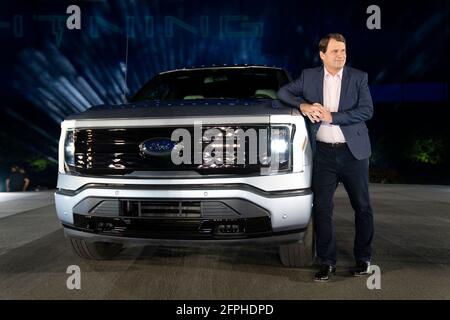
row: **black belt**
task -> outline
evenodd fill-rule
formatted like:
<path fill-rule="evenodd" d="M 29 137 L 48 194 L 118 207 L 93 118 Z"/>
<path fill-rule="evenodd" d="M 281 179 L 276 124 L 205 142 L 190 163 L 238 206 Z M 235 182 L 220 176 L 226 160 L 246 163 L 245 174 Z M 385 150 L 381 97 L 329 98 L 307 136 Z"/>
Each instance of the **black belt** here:
<path fill-rule="evenodd" d="M 318 142 L 316 143 L 327 147 L 336 148 L 343 147 L 347 145 L 347 143 L 346 142 L 330 143 L 320 141 L 316 141 Z"/>

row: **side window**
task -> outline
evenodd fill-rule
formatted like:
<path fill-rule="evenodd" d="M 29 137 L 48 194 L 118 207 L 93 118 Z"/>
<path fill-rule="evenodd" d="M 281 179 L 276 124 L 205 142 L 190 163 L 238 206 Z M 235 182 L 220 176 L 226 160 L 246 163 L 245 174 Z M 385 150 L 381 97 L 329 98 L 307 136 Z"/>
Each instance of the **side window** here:
<path fill-rule="evenodd" d="M 280 71 L 276 74 L 279 87 L 280 88 L 285 85 L 292 81 L 292 77 L 290 75 L 287 71 Z"/>
<path fill-rule="evenodd" d="M 147 92 L 145 96 L 145 99 L 150 100 L 163 100 L 167 95 L 169 91 L 168 85 L 164 83 L 155 83 Z"/>

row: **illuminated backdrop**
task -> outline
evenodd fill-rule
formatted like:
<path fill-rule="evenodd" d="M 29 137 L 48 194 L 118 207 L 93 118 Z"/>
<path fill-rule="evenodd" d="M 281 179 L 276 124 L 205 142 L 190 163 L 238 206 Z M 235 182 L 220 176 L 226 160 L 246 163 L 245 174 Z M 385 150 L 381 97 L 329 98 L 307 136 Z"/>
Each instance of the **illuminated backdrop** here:
<path fill-rule="evenodd" d="M 448 115 L 448 1 L 422 1 L 418 3 L 377 1 L 381 11 L 381 30 L 370 30 L 366 27 L 367 7 L 373 2 L 290 1 L 84 1 L 78 2 L 82 13 L 82 30 L 68 30 L 65 25 L 68 16 L 65 12 L 71 1 L 5 1 L 0 4 L 0 36 L 2 41 L 1 94 L 4 102 L 0 107 L 0 175 L 4 176 L 9 164 L 20 161 L 29 164 L 42 158 L 51 163 L 56 163 L 59 124 L 67 115 L 82 111 L 95 104 L 119 104 L 125 101 L 124 93 L 129 96 L 156 73 L 169 69 L 214 64 L 251 64 L 284 66 L 295 78 L 303 68 L 320 65 L 317 46 L 321 36 L 330 32 L 341 32 L 347 37 L 348 64 L 368 72 L 370 85 L 375 104 L 375 118 L 368 123 L 375 149 L 372 161 L 375 165 L 395 167 L 403 157 L 395 154 L 398 142 L 408 145 L 403 152 L 423 151 L 418 143 L 426 144 L 427 138 L 439 149 L 439 143 L 448 146 L 448 126 L 436 128 L 435 122 Z M 441 162 L 449 155 L 442 151 Z M 412 135 L 418 138 L 406 141 Z M 431 134 L 420 135 L 425 130 Z"/>

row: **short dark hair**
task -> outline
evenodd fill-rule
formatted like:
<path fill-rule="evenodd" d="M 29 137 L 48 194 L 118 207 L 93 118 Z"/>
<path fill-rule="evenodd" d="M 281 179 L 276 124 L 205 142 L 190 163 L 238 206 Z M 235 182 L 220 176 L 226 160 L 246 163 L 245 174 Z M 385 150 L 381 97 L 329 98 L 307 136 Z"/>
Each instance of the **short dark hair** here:
<path fill-rule="evenodd" d="M 331 33 L 321 39 L 319 43 L 319 50 L 324 53 L 327 51 L 328 44 L 331 38 L 339 42 L 347 43 L 343 35 L 338 33 Z"/>

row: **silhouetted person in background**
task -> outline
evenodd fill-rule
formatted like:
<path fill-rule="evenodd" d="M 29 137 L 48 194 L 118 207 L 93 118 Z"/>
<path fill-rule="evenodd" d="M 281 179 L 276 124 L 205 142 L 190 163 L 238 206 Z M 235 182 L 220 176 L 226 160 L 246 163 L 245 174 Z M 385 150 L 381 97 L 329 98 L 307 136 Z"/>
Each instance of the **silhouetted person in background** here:
<path fill-rule="evenodd" d="M 11 173 L 9 177 L 7 177 L 6 182 L 6 191 L 9 192 L 15 192 L 26 191 L 30 183 L 30 181 L 26 175 L 25 170 L 15 165 L 14 164 L 11 168 Z"/>

